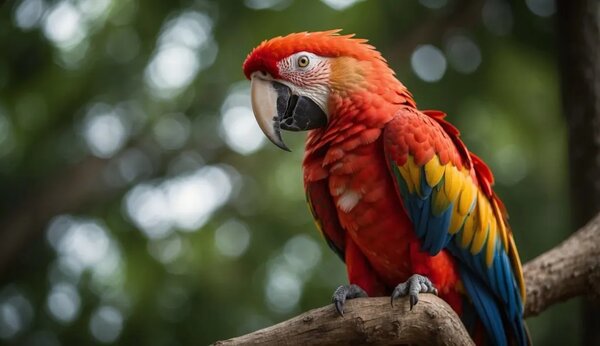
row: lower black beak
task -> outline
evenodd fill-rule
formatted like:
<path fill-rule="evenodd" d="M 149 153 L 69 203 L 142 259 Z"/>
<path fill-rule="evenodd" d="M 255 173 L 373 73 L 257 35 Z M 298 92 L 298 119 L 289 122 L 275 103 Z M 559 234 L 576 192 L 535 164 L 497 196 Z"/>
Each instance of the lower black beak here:
<path fill-rule="evenodd" d="M 282 140 L 280 130 L 297 131 L 304 131 L 324 127 L 327 123 L 327 117 L 325 113 L 310 97 L 294 95 L 288 86 L 278 82 L 265 80 L 258 77 L 252 77 L 252 104 L 254 113 L 259 125 L 267 137 L 276 145 L 282 149 L 289 151 L 289 149 Z"/>
<path fill-rule="evenodd" d="M 279 124 L 280 129 L 291 131 L 304 131 L 324 127 L 327 123 L 327 117 L 321 108 L 311 99 L 305 96 L 299 96 L 292 94 L 290 88 L 278 82 L 272 82 L 278 96 L 277 101 L 277 108 Z"/>

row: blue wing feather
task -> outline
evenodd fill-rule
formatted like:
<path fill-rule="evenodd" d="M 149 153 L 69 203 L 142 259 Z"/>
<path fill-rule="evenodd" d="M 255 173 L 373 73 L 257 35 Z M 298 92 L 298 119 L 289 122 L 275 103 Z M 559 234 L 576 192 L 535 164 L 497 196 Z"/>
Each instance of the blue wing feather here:
<path fill-rule="evenodd" d="M 501 346 L 507 345 L 507 340 L 502 319 L 502 315 L 497 303 L 493 296 L 489 292 L 484 283 L 466 267 L 460 267 L 460 273 L 461 279 L 466 290 L 470 297 L 477 312 L 480 317 L 483 324 L 488 333 L 494 337 L 491 340 L 494 345 Z"/>
<path fill-rule="evenodd" d="M 452 237 L 447 231 L 449 227 L 452 214 L 453 204 L 451 204 L 440 216 L 430 216 L 427 230 L 422 248 L 427 251 L 432 255 L 439 253 L 444 248 L 445 248 Z"/>
<path fill-rule="evenodd" d="M 416 231 L 418 236 L 421 237 L 425 236 L 428 225 L 428 223 L 430 219 L 430 202 L 429 204 L 427 200 L 427 203 L 423 203 L 423 205 L 421 208 L 418 212 L 419 216 L 415 219 L 419 220 L 416 223 Z M 418 198 L 420 197 L 415 197 Z"/>

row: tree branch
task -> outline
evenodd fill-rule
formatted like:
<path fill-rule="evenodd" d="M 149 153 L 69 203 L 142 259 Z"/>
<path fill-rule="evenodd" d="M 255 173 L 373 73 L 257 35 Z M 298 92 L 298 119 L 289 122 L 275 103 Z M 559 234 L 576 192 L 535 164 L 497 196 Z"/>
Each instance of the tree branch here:
<path fill-rule="evenodd" d="M 224 341 L 219 341 L 215 345 L 242 345 L 249 344 L 276 345 L 287 344 L 291 345 L 316 344 L 330 345 L 367 344 L 389 345 L 406 344 L 474 345 L 457 315 L 446 302 L 430 294 L 421 294 L 417 305 L 410 312 L 408 299 L 399 298 L 391 309 L 389 297 L 354 299 L 346 302 L 344 316 L 340 317 L 331 305 L 311 310 L 289 320 L 267 328 L 242 336 Z"/>
<path fill-rule="evenodd" d="M 344 317 L 339 317 L 331 305 L 311 310 L 291 319 L 270 327 L 246 335 L 215 343 L 220 345 L 264 344 L 268 345 L 307 344 L 343 345 L 350 344 L 379 344 L 383 345 L 408 344 L 467 345 L 473 343 L 456 313 L 441 299 L 430 294 L 422 294 L 418 303 L 410 312 L 407 298 L 399 299 L 392 309 L 389 297 L 382 297 L 348 300 Z M 580 295 L 600 297 L 600 213 L 593 220 L 562 243 L 523 266 L 527 290 L 525 317 L 537 315 L 553 304 Z"/>
<path fill-rule="evenodd" d="M 527 296 L 525 310 L 525 317 L 537 315 L 553 304 L 581 295 L 589 296 L 597 299 L 600 295 L 600 214 L 597 214 L 590 222 L 556 247 L 537 257 L 524 266 L 524 274 L 527 291 Z"/>

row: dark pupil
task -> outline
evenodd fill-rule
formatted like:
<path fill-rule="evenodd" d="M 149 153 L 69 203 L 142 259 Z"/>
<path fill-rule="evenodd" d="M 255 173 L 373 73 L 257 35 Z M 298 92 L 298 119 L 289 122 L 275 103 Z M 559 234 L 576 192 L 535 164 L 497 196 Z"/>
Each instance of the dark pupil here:
<path fill-rule="evenodd" d="M 301 58 L 300 62 L 302 66 L 303 65 L 307 64 L 307 59 L 305 58 Z"/>

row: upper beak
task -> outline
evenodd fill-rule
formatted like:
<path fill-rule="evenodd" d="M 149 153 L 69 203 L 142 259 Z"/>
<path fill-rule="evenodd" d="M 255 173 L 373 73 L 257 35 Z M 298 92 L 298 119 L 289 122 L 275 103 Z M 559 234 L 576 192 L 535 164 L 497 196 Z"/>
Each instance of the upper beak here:
<path fill-rule="evenodd" d="M 327 124 L 327 117 L 323 110 L 312 100 L 308 97 L 295 95 L 288 86 L 278 82 L 265 79 L 253 73 L 251 80 L 251 96 L 253 112 L 260 127 L 269 140 L 283 150 L 290 151 L 283 141 L 281 136 L 280 129 L 292 131 L 301 131 L 314 129 L 322 127 Z"/>

